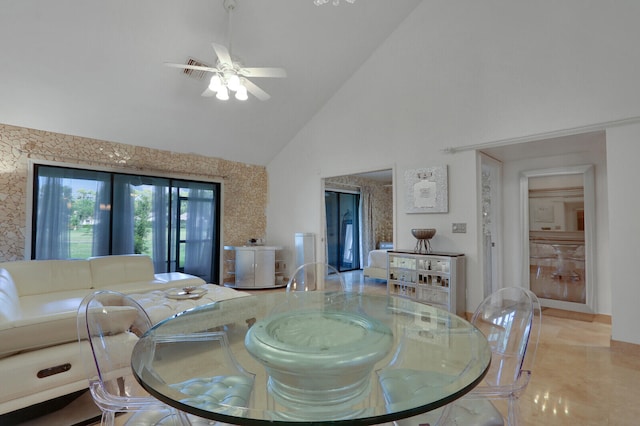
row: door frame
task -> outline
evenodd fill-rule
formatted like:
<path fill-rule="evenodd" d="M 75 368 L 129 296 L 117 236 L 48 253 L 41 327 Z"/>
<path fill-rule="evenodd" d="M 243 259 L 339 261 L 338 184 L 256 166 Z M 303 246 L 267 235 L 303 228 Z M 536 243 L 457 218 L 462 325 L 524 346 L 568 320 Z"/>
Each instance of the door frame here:
<path fill-rule="evenodd" d="M 584 304 L 573 302 L 548 299 L 539 297 L 542 306 L 564 310 L 585 313 L 595 313 L 596 276 L 595 269 L 595 249 L 596 245 L 595 230 L 596 223 L 595 216 L 595 173 L 593 164 L 531 170 L 522 172 L 520 178 L 521 232 L 523 266 L 522 267 L 522 281 L 530 290 L 529 233 L 529 177 L 582 174 L 583 178 L 584 198 L 584 220 L 586 295 Z"/>
<path fill-rule="evenodd" d="M 478 152 L 479 164 L 478 170 L 479 218 L 479 226 L 480 232 L 478 237 L 480 250 L 480 256 L 482 260 L 483 280 L 483 298 L 503 287 L 502 261 L 503 257 L 502 222 L 502 162 L 482 152 Z M 491 225 L 491 235 L 490 248 L 485 243 L 485 236 L 484 229 L 485 221 L 483 208 L 485 201 L 483 195 L 483 173 L 485 168 L 490 168 L 492 177 L 490 181 L 490 191 L 491 205 L 489 222 Z M 486 253 L 489 248 L 490 252 Z"/>

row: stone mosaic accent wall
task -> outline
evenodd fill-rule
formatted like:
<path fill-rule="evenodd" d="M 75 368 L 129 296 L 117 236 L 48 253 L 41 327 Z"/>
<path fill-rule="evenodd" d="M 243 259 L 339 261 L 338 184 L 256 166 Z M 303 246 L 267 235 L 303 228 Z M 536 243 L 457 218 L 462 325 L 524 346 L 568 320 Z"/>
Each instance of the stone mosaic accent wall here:
<path fill-rule="evenodd" d="M 377 242 L 393 242 L 393 199 L 392 188 L 388 186 L 377 186 L 375 189 L 375 201 L 380 203 L 374 211 L 374 215 L 376 218 L 376 235 L 378 239 Z"/>
<path fill-rule="evenodd" d="M 251 238 L 264 238 L 266 233 L 267 175 L 265 167 L 229 161 L 217 158 L 159 150 L 12 126 L 0 124 L 0 262 L 24 259 L 25 241 L 26 235 L 28 168 L 29 160 L 44 160 L 78 165 L 84 168 L 99 167 L 151 175 L 167 175 L 197 180 L 210 180 L 219 177 L 223 184 L 223 235 L 224 245 L 243 245 Z"/>

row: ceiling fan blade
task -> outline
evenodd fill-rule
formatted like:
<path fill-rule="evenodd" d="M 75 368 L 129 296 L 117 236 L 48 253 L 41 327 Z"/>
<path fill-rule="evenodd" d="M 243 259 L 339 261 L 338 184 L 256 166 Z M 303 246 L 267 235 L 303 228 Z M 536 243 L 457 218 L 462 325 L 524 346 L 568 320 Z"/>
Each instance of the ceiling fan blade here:
<path fill-rule="evenodd" d="M 242 75 L 249 77 L 271 77 L 282 78 L 287 76 L 286 70 L 282 68 L 268 67 L 247 67 L 245 68 L 241 68 L 239 72 Z"/>
<path fill-rule="evenodd" d="M 204 97 L 211 97 L 216 95 L 216 92 L 212 90 L 207 87 L 202 93 L 201 96 Z"/>
<path fill-rule="evenodd" d="M 269 99 L 270 99 L 270 95 L 263 90 L 252 82 L 247 79 L 243 79 L 243 83 L 249 93 L 250 93 L 260 100 L 265 101 Z"/>
<path fill-rule="evenodd" d="M 230 55 L 228 49 L 224 46 L 214 42 L 213 41 L 212 46 L 215 52 L 220 63 L 226 64 L 233 65 L 233 63 Z"/>
<path fill-rule="evenodd" d="M 218 73 L 219 71 L 218 69 L 204 66 L 192 65 L 173 63 L 169 63 L 165 62 L 164 64 L 165 66 L 177 68 L 194 70 Z"/>

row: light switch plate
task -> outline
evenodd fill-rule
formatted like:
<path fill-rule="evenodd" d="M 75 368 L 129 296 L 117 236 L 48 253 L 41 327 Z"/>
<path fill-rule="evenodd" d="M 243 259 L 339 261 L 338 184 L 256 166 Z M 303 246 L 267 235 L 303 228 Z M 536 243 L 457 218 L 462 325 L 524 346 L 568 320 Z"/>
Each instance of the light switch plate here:
<path fill-rule="evenodd" d="M 452 232 L 455 233 L 466 233 L 466 223 L 453 223 L 452 226 Z"/>

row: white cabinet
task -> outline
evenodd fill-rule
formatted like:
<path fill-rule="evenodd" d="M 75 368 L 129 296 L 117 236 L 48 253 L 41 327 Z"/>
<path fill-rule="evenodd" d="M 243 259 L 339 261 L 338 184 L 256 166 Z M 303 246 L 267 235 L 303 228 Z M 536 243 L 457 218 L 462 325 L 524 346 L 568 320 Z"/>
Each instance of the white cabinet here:
<path fill-rule="evenodd" d="M 396 251 L 392 250 L 388 252 L 387 283 L 387 291 L 389 295 L 395 295 L 412 299 L 424 303 L 442 308 L 460 316 L 464 316 L 466 307 L 465 258 L 463 254 L 451 253 L 440 253 L 420 254 L 410 251 Z"/>
<path fill-rule="evenodd" d="M 232 254 L 225 255 L 225 276 L 224 285 L 233 288 L 260 289 L 280 287 L 286 285 L 282 279 L 283 262 L 280 258 L 281 247 L 271 246 L 225 246 L 224 249 Z"/>

